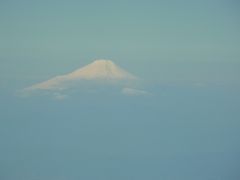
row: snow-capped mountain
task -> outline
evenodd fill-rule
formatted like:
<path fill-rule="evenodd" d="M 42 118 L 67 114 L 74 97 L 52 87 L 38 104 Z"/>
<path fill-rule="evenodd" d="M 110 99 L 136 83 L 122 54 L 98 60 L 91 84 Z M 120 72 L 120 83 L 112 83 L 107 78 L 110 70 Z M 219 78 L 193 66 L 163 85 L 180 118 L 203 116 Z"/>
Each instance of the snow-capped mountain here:
<path fill-rule="evenodd" d="M 136 79 L 136 77 L 119 67 L 109 60 L 97 60 L 92 63 L 86 66 L 67 75 L 68 78 L 73 79 L 79 79 L 77 78 L 84 79 L 89 79 L 87 80 L 96 79 L 110 79 L 114 80 L 129 79 Z"/>
<path fill-rule="evenodd" d="M 25 89 L 26 90 L 60 90 L 64 89 L 69 88 L 70 84 L 79 83 L 82 81 L 105 82 L 116 82 L 114 83 L 125 81 L 134 81 L 138 79 L 137 77 L 117 66 L 116 64 L 109 60 L 95 60 L 94 62 L 82 68 L 76 70 L 70 73 L 65 75 L 57 76 L 49 80 L 33 85 L 32 86 Z"/>
<path fill-rule="evenodd" d="M 85 66 L 70 73 L 64 75 L 60 75 L 43 82 L 35 84 L 31 86 L 26 88 L 22 91 L 20 91 L 20 96 L 25 97 L 31 95 L 50 95 L 57 99 L 64 99 L 74 94 L 90 93 L 99 94 L 99 93 L 104 94 L 118 94 L 118 93 L 129 96 L 148 96 L 153 95 L 146 91 L 142 90 L 142 84 L 140 79 L 132 74 L 121 68 L 114 63 L 110 60 L 106 60 L 100 59 L 101 60 L 96 60 L 90 64 Z"/>

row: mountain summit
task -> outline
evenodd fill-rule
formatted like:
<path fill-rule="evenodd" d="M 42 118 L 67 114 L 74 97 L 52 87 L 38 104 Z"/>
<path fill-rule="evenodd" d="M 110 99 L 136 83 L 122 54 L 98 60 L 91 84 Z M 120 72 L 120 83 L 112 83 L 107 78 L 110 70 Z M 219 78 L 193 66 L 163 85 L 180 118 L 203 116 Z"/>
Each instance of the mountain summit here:
<path fill-rule="evenodd" d="M 138 78 L 119 67 L 114 63 L 110 60 L 106 60 L 100 59 L 101 60 L 96 60 L 90 64 L 85 66 L 70 73 L 69 74 L 57 76 L 49 80 L 34 85 L 25 89 L 26 90 L 60 90 L 67 89 L 70 84 L 77 84 L 81 82 L 81 80 L 83 81 L 96 82 L 94 81 L 108 82 L 112 82 L 133 81 L 138 79 Z"/>
<path fill-rule="evenodd" d="M 119 67 L 109 60 L 95 60 L 94 62 L 69 74 L 66 76 L 71 79 L 79 78 L 82 79 L 89 79 L 87 80 L 96 79 L 110 79 L 114 80 L 127 79 L 136 79 L 136 77 L 124 70 Z"/>

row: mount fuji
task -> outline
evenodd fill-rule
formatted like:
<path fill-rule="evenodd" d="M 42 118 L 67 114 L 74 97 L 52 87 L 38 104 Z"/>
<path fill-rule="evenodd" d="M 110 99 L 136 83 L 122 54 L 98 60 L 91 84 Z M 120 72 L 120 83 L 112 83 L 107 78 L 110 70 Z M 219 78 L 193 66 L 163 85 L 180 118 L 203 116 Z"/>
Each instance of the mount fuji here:
<path fill-rule="evenodd" d="M 126 95 L 144 95 L 149 94 L 142 90 L 136 89 L 136 85 L 139 84 L 139 78 L 130 73 L 116 65 L 115 63 L 110 60 L 99 59 L 101 60 L 96 60 L 90 64 L 83 67 L 72 72 L 67 74 L 54 77 L 46 81 L 39 83 L 33 85 L 24 89 L 24 92 L 32 92 L 39 91 L 59 93 L 66 93 L 67 90 L 86 90 L 90 91 L 94 90 L 95 91 L 104 87 L 110 89 L 113 87 L 121 90 L 120 92 Z"/>

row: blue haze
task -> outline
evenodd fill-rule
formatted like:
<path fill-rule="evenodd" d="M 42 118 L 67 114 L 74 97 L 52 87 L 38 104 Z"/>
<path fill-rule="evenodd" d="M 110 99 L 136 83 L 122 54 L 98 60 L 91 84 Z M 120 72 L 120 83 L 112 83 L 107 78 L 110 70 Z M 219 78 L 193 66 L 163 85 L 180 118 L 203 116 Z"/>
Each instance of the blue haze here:
<path fill-rule="evenodd" d="M 74 1 L 50 0 L 34 1 L 1 0 L 0 5 L 0 146 L 0 180 L 150 180 L 154 179 L 173 180 L 238 180 L 240 176 L 239 170 L 240 164 L 240 80 L 240 55 L 239 2 L 235 0 L 210 0 L 195 1 L 191 0 L 155 1 L 151 0 L 147 1 L 112 1 L 86 1 L 82 0 Z M 16 96 L 16 91 L 35 83 L 46 80 L 54 76 L 70 72 L 100 58 L 110 59 L 122 67 L 146 80 L 145 89 L 155 95 L 148 97 L 132 97 L 109 93 L 97 94 L 76 94 L 62 101 L 46 96 L 22 98 Z"/>
<path fill-rule="evenodd" d="M 213 81 L 220 79 L 236 82 L 239 76 L 240 43 L 239 10 L 239 2 L 235 0 L 209 0 L 195 1 L 190 0 L 154 1 L 147 1 L 143 0 L 137 1 L 114 1 L 110 0 L 96 1 L 74 0 L 70 1 L 58 0 L 43 0 L 38 2 L 27 0 L 18 1 L 14 0 L 7 1 L 3 0 L 0 4 L 0 19 L 1 23 L 0 34 L 0 78 L 1 86 L 7 86 L 17 84 L 23 87 L 36 81 L 41 81 L 56 75 L 68 72 L 85 65 L 96 59 L 102 58 L 110 59 L 134 72 L 138 75 L 150 79 L 156 80 L 163 75 L 165 81 L 178 81 L 186 78 L 190 81 L 194 81 L 197 77 L 201 81 L 205 81 L 209 78 Z M 162 73 L 166 68 L 170 70 L 166 73 Z M 193 69 L 191 73 L 186 73 L 189 69 Z M 207 70 L 207 77 L 203 76 Z"/>
<path fill-rule="evenodd" d="M 149 179 L 168 179 L 172 180 L 181 179 L 187 180 L 196 179 L 239 179 L 239 152 L 240 148 L 239 137 L 240 133 L 239 110 L 240 103 L 239 94 L 235 89 L 203 88 L 162 86 L 151 89 L 159 95 L 152 97 L 128 97 L 120 95 L 99 94 L 91 95 L 80 95 L 61 101 L 57 101 L 48 97 L 35 97 L 27 99 L 19 99 L 7 96 L 1 98 L 1 114 L 1 134 L 0 138 L 1 146 L 1 179 L 5 180 L 60 179 L 84 179 L 88 180 L 97 179 L 136 179 L 140 180 Z"/>

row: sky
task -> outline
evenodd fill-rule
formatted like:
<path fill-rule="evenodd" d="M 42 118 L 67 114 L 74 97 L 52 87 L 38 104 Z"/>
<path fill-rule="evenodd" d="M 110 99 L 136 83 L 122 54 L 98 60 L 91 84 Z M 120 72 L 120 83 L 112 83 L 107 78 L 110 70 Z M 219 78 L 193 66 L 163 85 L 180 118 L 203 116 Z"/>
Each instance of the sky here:
<path fill-rule="evenodd" d="M 0 79 L 2 87 L 11 86 L 23 87 L 34 82 L 44 80 L 56 75 L 66 73 L 90 63 L 96 59 L 110 59 L 132 72 L 149 80 L 161 82 L 172 82 L 176 83 L 190 81 L 206 83 L 208 81 L 215 82 L 220 80 L 222 84 L 227 83 L 234 84 L 238 83 L 239 72 L 240 44 L 239 2 L 235 0 L 192 1 L 188 0 L 178 1 L 174 0 L 170 1 L 111 1 L 107 0 L 101 1 L 59 1 L 55 0 L 31 1 L 1 0 L 0 5 L 0 19 L 1 23 L 0 34 Z"/>
<path fill-rule="evenodd" d="M 39 1 L 29 0 L 0 0 L 0 7 L 0 180 L 9 180 L 144 180 L 148 179 L 181 180 L 239 180 L 240 136 L 240 25 L 240 4 L 238 0 L 117 0 L 43 0 Z M 143 80 L 142 88 L 121 87 L 92 82 L 77 83 L 70 89 L 51 91 L 52 96 L 48 90 L 38 94 L 34 92 L 28 97 L 18 96 L 22 89 L 56 76 L 69 73 L 92 62 L 97 59 L 109 59 L 122 68 Z M 136 93 L 141 95 L 131 96 Z"/>

